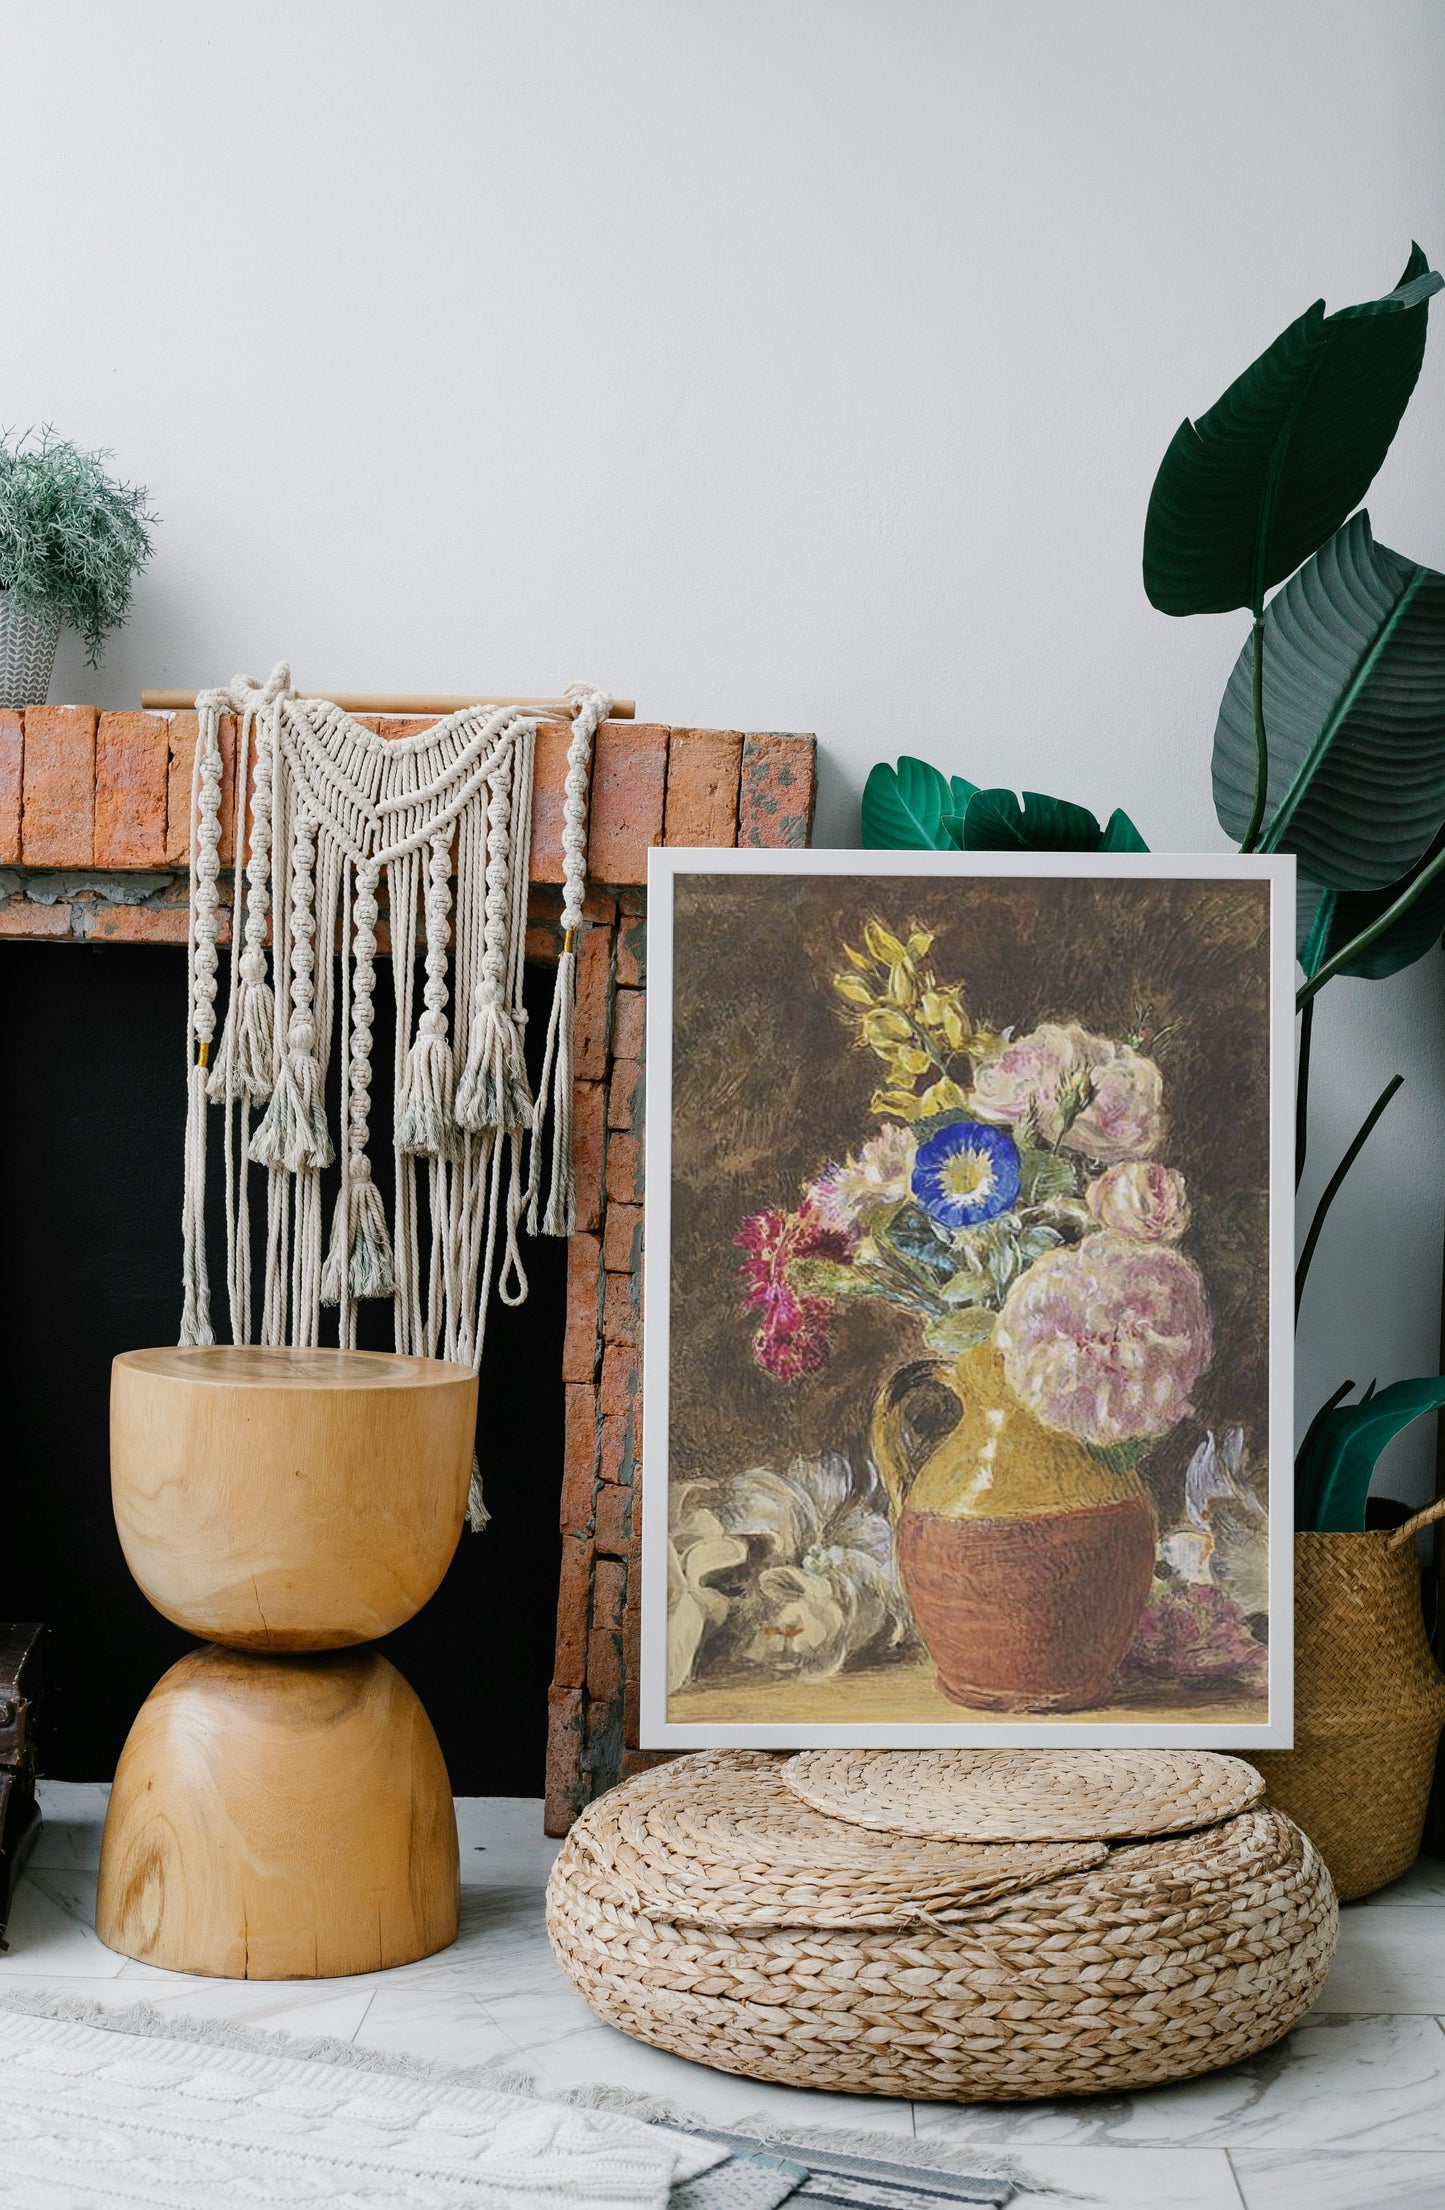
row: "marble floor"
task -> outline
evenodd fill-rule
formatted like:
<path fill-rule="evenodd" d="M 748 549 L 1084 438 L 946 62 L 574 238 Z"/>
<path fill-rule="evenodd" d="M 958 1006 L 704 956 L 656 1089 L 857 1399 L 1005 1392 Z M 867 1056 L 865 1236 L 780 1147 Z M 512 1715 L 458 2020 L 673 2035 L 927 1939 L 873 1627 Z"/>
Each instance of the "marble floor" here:
<path fill-rule="evenodd" d="M 1394 1887 L 1344 1910 L 1340 1949 L 1322 2003 L 1284 2043 L 1257 2059 L 1190 2084 L 1123 2097 L 1042 2104 L 962 2106 L 867 2100 L 753 2084 L 637 2045 L 595 2019 L 555 1966 L 542 1923 L 542 1889 L 556 1846 L 542 1838 L 540 1804 L 520 1798 L 458 1801 L 464 1889 L 460 1940 L 440 1956 L 380 1974 L 327 1982 L 267 1983 L 200 1980 L 132 1962 L 103 1947 L 93 1930 L 96 1871 L 107 1790 L 102 1786 L 44 1783 L 45 1827 L 17 1896 L 0 1965 L 0 1984 L 52 1990 L 120 2007 L 141 2000 L 178 2014 L 228 2017 L 290 2034 L 320 2034 L 420 2057 L 529 2073 L 542 2090 L 602 2081 L 661 2095 L 719 2127 L 743 2127 L 751 2115 L 794 2124 L 853 2127 L 978 2147 L 980 2168 L 1010 2171 L 1019 2185 L 1012 2210 L 1082 2202 L 1112 2210 L 1441 2210 L 1445 2203 L 1445 1864 L 1426 1859 Z"/>

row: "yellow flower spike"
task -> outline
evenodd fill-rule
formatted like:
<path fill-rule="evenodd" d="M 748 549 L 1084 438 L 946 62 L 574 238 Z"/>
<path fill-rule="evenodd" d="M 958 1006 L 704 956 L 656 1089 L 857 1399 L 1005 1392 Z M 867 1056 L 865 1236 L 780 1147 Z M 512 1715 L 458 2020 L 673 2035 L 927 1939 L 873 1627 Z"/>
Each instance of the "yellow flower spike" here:
<path fill-rule="evenodd" d="M 929 1109 L 914 1093 L 898 1090 L 880 1088 L 873 1093 L 869 1107 L 870 1112 L 904 1119 L 910 1121 L 919 1117 Z"/>
<path fill-rule="evenodd" d="M 849 1004 L 871 1009 L 874 1003 L 874 996 L 867 984 L 856 974 L 840 973 L 833 978 L 833 988 Z"/>
<path fill-rule="evenodd" d="M 923 1092 L 916 1108 L 920 1114 L 929 1115 L 964 1107 L 967 1102 L 966 1093 L 952 1079 L 944 1078 Z"/>
<path fill-rule="evenodd" d="M 945 999 L 935 989 L 927 988 L 922 991 L 918 1006 L 918 1018 L 927 1029 L 941 1032 L 945 1030 L 946 1017 L 948 1009 Z"/>
<path fill-rule="evenodd" d="M 915 1077 L 926 1072 L 933 1063 L 927 1051 L 912 1047 L 906 1047 L 895 1051 L 892 1055 L 892 1067 L 905 1075 Z"/>
<path fill-rule="evenodd" d="M 934 932 L 915 927 L 910 932 L 907 942 L 907 950 L 910 957 L 915 961 L 921 958 L 929 950 L 934 939 Z"/>
<path fill-rule="evenodd" d="M 910 1041 L 912 1034 L 911 1026 L 903 1014 L 887 1009 L 876 1009 L 864 1015 L 860 1025 L 864 1039 L 872 1048 L 877 1049 Z"/>
<path fill-rule="evenodd" d="M 889 966 L 900 964 L 906 959 L 907 955 L 904 945 L 884 927 L 880 921 L 872 919 L 866 923 L 864 933 L 866 945 L 875 959 Z"/>
<path fill-rule="evenodd" d="M 890 968 L 887 989 L 888 998 L 891 1004 L 905 1008 L 911 1008 L 917 996 L 916 979 L 911 965 L 906 961 Z"/>
<path fill-rule="evenodd" d="M 942 1011 L 942 1027 L 945 1040 L 951 1050 L 960 1051 L 967 1047 L 973 1034 L 971 1025 L 961 1007 L 955 1002 L 945 1002 Z"/>

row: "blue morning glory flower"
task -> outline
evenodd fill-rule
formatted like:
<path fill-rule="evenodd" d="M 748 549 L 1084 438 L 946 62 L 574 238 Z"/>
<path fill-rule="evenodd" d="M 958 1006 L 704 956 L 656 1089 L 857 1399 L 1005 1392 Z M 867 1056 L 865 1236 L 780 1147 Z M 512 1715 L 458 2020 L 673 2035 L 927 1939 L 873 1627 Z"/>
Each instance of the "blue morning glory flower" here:
<path fill-rule="evenodd" d="M 964 1120 L 944 1126 L 919 1144 L 910 1180 L 913 1197 L 932 1220 L 949 1229 L 971 1228 L 997 1216 L 1012 1207 L 1020 1190 L 1020 1164 L 1017 1146 L 1008 1132 L 979 1122 Z"/>

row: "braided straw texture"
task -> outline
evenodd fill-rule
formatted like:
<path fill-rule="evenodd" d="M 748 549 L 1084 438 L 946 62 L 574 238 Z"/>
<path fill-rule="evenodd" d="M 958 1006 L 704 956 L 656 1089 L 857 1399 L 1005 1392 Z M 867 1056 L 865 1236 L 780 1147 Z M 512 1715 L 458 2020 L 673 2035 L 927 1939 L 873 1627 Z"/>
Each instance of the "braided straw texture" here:
<path fill-rule="evenodd" d="M 787 1786 L 775 1760 L 761 1753 L 719 1752 L 698 1760 L 684 1792 L 667 1786 L 614 1789 L 598 1801 L 596 1815 L 579 1830 L 579 1846 L 637 1915 L 669 1918 L 685 1924 L 740 1929 L 798 1926 L 873 1928 L 917 1923 L 921 1915 L 945 1922 L 964 1909 L 1103 1861 L 1107 1847 L 1098 1841 L 1010 1845 L 942 1843 L 868 1832 L 808 1808 Z"/>
<path fill-rule="evenodd" d="M 597 2014 L 632 2037 L 722 2070 L 803 2087 L 933 2100 L 1007 2100 L 1131 2089 L 1196 2075 L 1243 2059 L 1283 2037 L 1319 1996 L 1335 1945 L 1339 1917 L 1328 1875 L 1314 1846 L 1279 1812 L 1256 1808 L 1199 1833 L 1113 1848 L 1102 1862 L 1001 1900 L 973 1905 L 955 1924 L 938 1924 L 920 1907 L 915 1927 L 702 1927 L 647 1905 L 607 1860 L 620 1829 L 619 1803 L 667 1788 L 674 1813 L 713 1799 L 725 1769 L 717 1756 L 683 1759 L 597 1799 L 574 1826 L 552 1872 L 547 1899 L 548 1930 L 563 1969 Z"/>
<path fill-rule="evenodd" d="M 1421 1613 L 1419 1570 L 1413 1543 L 1393 1546 L 1389 1534 L 1304 1532 L 1295 1536 L 1295 1749 L 1256 1755 L 1271 1802 L 1300 1824 L 1320 1849 L 1342 1901 L 1364 1896 L 1405 1873 L 1419 1850 L 1445 1707 L 1445 1683 L 1430 1654 Z"/>
<path fill-rule="evenodd" d="M 1264 1787 L 1253 1767 L 1234 1757 L 1200 1751 L 963 1749 L 948 1751 L 872 1751 L 855 1749 L 804 1751 L 787 1760 L 782 1776 L 799 1797 L 824 1813 L 867 1827 L 908 1835 L 988 1841 L 1041 1841 L 1092 1838 L 1115 1839 L 1183 1831 L 1236 1815 L 1261 1797 Z"/>

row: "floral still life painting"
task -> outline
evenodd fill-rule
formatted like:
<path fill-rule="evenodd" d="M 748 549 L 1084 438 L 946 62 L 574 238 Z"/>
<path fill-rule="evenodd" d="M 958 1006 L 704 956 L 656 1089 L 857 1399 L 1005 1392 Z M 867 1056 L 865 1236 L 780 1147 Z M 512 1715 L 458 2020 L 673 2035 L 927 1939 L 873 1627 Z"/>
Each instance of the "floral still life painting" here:
<path fill-rule="evenodd" d="M 1289 1509 L 1270 1510 L 1289 1474 L 1288 1097 L 1290 862 L 906 855 L 666 853 L 654 868 L 644 1533 L 644 1738 L 650 1743 L 1188 1741 L 1265 1746 L 1289 1739 Z"/>

